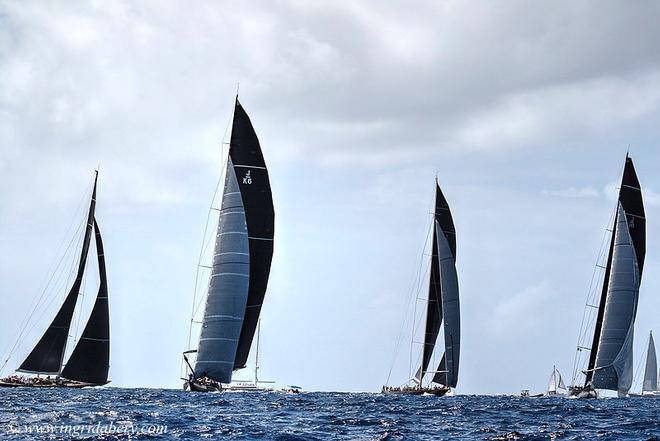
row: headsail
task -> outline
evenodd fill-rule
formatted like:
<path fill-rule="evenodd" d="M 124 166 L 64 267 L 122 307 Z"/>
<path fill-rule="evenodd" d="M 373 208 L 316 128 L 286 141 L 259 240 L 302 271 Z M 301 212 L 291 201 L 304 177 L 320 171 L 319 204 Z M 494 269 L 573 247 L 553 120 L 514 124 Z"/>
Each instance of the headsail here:
<path fill-rule="evenodd" d="M 90 204 L 88 212 L 82 248 L 76 276 L 72 286 L 57 314 L 44 334 L 28 356 L 19 367 L 18 371 L 22 372 L 46 374 L 50 375 L 59 374 L 62 368 L 65 349 L 67 342 L 71 323 L 81 287 L 91 239 L 96 202 L 96 188 L 98 176 L 98 172 L 96 172 Z"/>
<path fill-rule="evenodd" d="M 447 386 L 456 387 L 458 379 L 458 372 L 460 352 L 460 310 L 458 280 L 455 264 L 455 255 L 450 248 L 449 243 L 444 234 L 438 236 L 438 249 L 441 271 L 442 302 L 444 314 L 444 330 L 445 352 L 442 359 L 446 361 L 446 373 L 444 373 L 444 381 L 440 383 Z"/>
<path fill-rule="evenodd" d="M 627 393 L 632 384 L 632 372 L 633 368 L 632 349 L 634 326 L 637 307 L 640 281 L 640 271 L 632 238 L 629 232 L 626 214 L 621 203 L 619 203 L 616 221 L 616 227 L 607 296 L 593 377 L 593 384 L 595 388 L 615 390 L 622 394 Z"/>
<path fill-rule="evenodd" d="M 195 378 L 204 376 L 223 383 L 230 383 L 233 370 L 245 367 L 257 324 L 268 281 L 273 250 L 274 214 L 269 178 L 257 136 L 246 113 L 237 98 L 235 108 L 220 218 L 217 231 L 213 264 L 206 302 L 197 358 L 194 370 Z"/>
<path fill-rule="evenodd" d="M 103 243 L 96 219 L 94 219 L 95 239 L 100 282 L 99 288 L 95 303 L 87 323 L 73 352 L 62 371 L 61 376 L 70 380 L 93 384 L 102 385 L 107 383 L 110 357 L 110 341 L 108 291 Z"/>
<path fill-rule="evenodd" d="M 658 391 L 658 371 L 656 353 L 653 336 L 650 332 L 649 339 L 649 343 L 648 347 L 643 381 L 642 392 L 653 392 Z"/>
<path fill-rule="evenodd" d="M 627 231 L 633 248 L 637 263 L 640 283 L 645 258 L 646 224 L 644 207 L 640 184 L 631 158 L 627 154 L 618 200 L 621 207 L 624 211 L 627 225 L 621 224 Z M 614 249 L 618 226 L 618 207 L 617 214 L 613 225 L 604 278 L 591 348 L 589 361 L 586 373 L 585 386 L 592 381 L 597 365 L 597 356 L 602 338 L 602 331 L 613 264 Z"/>
<path fill-rule="evenodd" d="M 197 357 L 194 370 L 195 377 L 207 377 L 225 383 L 230 382 L 248 295 L 250 269 L 248 235 L 244 205 L 241 197 L 235 172 L 230 158 L 227 164 L 224 191 L 217 232 L 212 270 L 207 295 Z"/>

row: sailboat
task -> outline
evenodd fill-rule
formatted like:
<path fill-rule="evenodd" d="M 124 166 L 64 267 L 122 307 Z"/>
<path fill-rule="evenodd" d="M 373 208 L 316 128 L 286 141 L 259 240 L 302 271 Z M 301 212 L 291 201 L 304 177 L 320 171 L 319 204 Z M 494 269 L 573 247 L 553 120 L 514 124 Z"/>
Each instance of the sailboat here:
<path fill-rule="evenodd" d="M 268 282 L 273 251 L 274 225 L 274 210 L 268 173 L 258 138 L 246 112 L 236 96 L 222 200 L 216 237 L 213 260 L 207 291 L 201 331 L 197 348 L 185 351 L 183 357 L 189 372 L 183 387 L 194 391 L 205 392 L 223 390 L 223 385 L 231 384 L 233 372 L 245 367 L 257 326 Z M 188 357 L 196 353 L 194 364 Z"/>
<path fill-rule="evenodd" d="M 426 316 L 423 345 L 420 363 L 415 375 L 407 384 L 401 387 L 382 386 L 382 393 L 417 395 L 429 394 L 442 397 L 457 385 L 458 379 L 460 348 L 460 319 L 459 288 L 456 267 L 456 234 L 450 208 L 436 180 L 430 277 L 429 282 L 429 291 L 426 304 Z M 436 369 L 429 368 L 440 330 L 444 323 L 444 352 L 440 362 Z M 425 384 L 424 380 L 426 375 L 432 375 L 430 381 Z"/>
<path fill-rule="evenodd" d="M 550 377 L 548 385 L 547 395 L 551 396 L 554 395 L 559 395 L 561 394 L 560 390 L 566 391 L 566 386 L 562 377 L 560 373 L 556 368 L 556 366 L 553 366 L 553 371 Z"/>
<path fill-rule="evenodd" d="M 109 384 L 108 377 L 110 348 L 108 291 L 103 244 L 98 224 L 95 215 L 98 172 L 96 170 L 91 198 L 87 215 L 82 246 L 75 279 L 63 303 L 55 317 L 41 338 L 21 364 L 17 372 L 38 375 L 29 378 L 16 375 L 0 380 L 0 387 L 30 386 L 35 387 L 71 387 L 76 388 Z M 71 324 L 83 281 L 93 232 L 95 237 L 100 284 L 94 305 L 87 323 L 68 360 L 64 362 Z"/>
<path fill-rule="evenodd" d="M 650 396 L 655 397 L 660 396 L 660 390 L 658 386 L 659 381 L 658 376 L 658 371 L 656 353 L 652 331 L 649 335 L 647 354 L 645 362 L 645 367 L 643 380 L 641 394 L 636 394 L 630 393 L 629 396 L 641 396 L 646 397 Z"/>
<path fill-rule="evenodd" d="M 583 384 L 576 384 L 575 377 L 573 384 L 569 389 L 569 396 L 581 398 L 597 398 L 597 389 L 616 390 L 619 396 L 626 396 L 632 384 L 633 370 L 633 346 L 634 327 L 645 254 L 646 226 L 645 214 L 641 189 L 632 159 L 627 154 L 619 192 L 600 298 L 598 305 L 587 305 L 587 308 L 597 308 L 597 314 L 591 347 L 586 347 L 584 343 L 578 345 L 577 360 L 581 351 L 589 351 L 589 359 L 587 369 L 583 371 L 585 378 Z"/>

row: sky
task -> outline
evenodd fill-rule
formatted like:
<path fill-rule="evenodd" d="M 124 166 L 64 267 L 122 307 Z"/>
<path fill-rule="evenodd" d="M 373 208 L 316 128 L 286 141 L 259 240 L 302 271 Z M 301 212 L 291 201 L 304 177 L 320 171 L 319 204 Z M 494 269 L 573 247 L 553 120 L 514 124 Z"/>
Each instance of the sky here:
<path fill-rule="evenodd" d="M 409 379 L 412 316 L 422 313 L 428 258 L 425 253 L 436 176 L 452 209 L 457 231 L 457 265 L 461 294 L 462 339 L 458 394 L 516 393 L 521 389 L 544 390 L 554 364 L 570 380 L 583 310 L 604 234 L 615 208 L 616 189 L 628 148 L 643 186 L 648 220 L 647 254 L 636 325 L 635 362 L 637 366 L 660 307 L 659 258 L 660 164 L 660 35 L 658 2 L 581 1 L 532 2 L 393 2 L 249 1 L 71 1 L 65 2 L 1 0 L 0 11 L 0 352 L 7 353 L 60 258 L 59 289 L 50 289 L 3 375 L 16 368 L 51 320 L 62 298 L 73 254 L 64 252 L 82 218 L 95 167 L 100 167 L 97 216 L 105 242 L 111 312 L 111 378 L 113 386 L 180 388 L 181 353 L 186 347 L 196 270 L 210 204 L 223 166 L 223 147 L 237 89 L 259 136 L 270 174 L 276 215 L 275 252 L 261 323 L 261 377 L 311 390 L 376 391 L 387 381 L 399 385 Z M 80 316 L 90 309 L 94 293 L 92 273 Z"/>

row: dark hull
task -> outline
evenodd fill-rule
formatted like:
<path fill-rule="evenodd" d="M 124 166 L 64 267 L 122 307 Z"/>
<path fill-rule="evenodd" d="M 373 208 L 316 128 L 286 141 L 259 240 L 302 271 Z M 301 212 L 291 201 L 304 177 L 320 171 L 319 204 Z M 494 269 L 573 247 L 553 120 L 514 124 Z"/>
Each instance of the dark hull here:
<path fill-rule="evenodd" d="M 590 399 L 594 399 L 598 397 L 596 390 L 590 387 L 573 386 L 569 388 L 568 396 L 569 398 Z"/>
<path fill-rule="evenodd" d="M 46 383 L 39 383 L 37 384 L 31 383 L 9 382 L 0 380 L 0 387 L 5 387 L 14 388 L 18 387 L 35 388 L 62 388 L 77 389 L 91 387 L 99 387 L 104 385 L 98 384 L 87 383 L 77 382 L 70 382 L 58 383 L 54 382 Z"/>
<path fill-rule="evenodd" d="M 208 384 L 204 384 L 194 381 L 189 381 L 186 383 L 188 388 L 191 392 L 218 392 L 222 391 L 221 385 L 217 384 L 218 385 Z"/>
<path fill-rule="evenodd" d="M 406 389 L 384 389 L 380 392 L 384 394 L 401 395 L 422 395 L 426 394 L 433 395 L 437 397 L 441 397 L 445 395 L 449 392 L 449 388 L 408 388 Z"/>

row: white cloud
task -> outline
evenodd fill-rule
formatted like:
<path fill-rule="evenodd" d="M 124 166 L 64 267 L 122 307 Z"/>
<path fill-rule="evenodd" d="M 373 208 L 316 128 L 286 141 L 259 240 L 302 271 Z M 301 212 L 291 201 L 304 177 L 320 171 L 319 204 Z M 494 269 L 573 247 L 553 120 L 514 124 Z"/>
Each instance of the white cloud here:
<path fill-rule="evenodd" d="M 595 198 L 600 197 L 601 193 L 593 187 L 589 186 L 585 187 L 578 188 L 574 187 L 570 187 L 562 190 L 544 191 L 544 194 L 547 194 L 551 196 L 571 198 Z"/>

